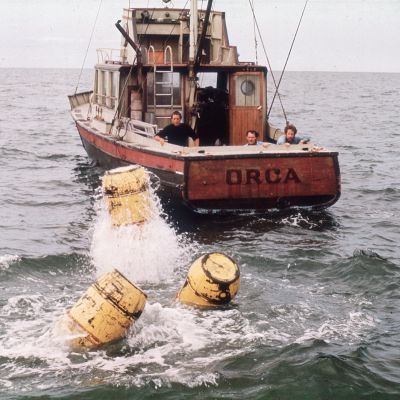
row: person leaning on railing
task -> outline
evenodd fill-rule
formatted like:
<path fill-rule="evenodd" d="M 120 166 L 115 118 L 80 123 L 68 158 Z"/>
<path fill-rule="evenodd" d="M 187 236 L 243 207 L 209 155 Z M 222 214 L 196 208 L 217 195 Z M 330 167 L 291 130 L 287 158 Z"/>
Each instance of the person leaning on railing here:
<path fill-rule="evenodd" d="M 243 146 L 254 146 L 261 145 L 264 147 L 268 147 L 269 145 L 269 143 L 261 141 L 258 140 L 259 136 L 259 134 L 257 131 L 253 130 L 248 130 L 246 134 L 246 141 L 247 143 Z"/>
<path fill-rule="evenodd" d="M 171 124 L 168 125 L 153 138 L 162 144 L 160 145 L 164 145 L 166 137 L 168 139 L 168 143 L 177 145 L 182 146 L 187 146 L 189 136 L 194 142 L 194 146 L 199 146 L 199 137 L 191 127 L 187 124 L 181 122 L 182 116 L 179 111 L 174 111 L 171 116 Z"/>
<path fill-rule="evenodd" d="M 293 144 L 304 144 L 308 142 L 309 142 L 309 138 L 305 138 L 296 135 L 297 133 L 297 129 L 294 125 L 290 124 L 284 127 L 284 135 L 280 136 L 277 141 L 277 145 L 288 145 L 286 146 Z"/>

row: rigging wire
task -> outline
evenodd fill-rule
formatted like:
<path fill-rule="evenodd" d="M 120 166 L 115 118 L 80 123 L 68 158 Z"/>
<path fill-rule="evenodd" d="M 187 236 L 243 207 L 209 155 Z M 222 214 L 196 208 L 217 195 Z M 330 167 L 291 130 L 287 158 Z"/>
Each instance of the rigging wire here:
<path fill-rule="evenodd" d="M 102 4 L 103 0 L 100 0 L 99 5 L 96 16 L 93 26 L 89 41 L 84 58 L 80 72 L 74 94 L 78 93 L 77 92 L 80 81 L 87 56 L 91 43 L 98 18 Z"/>
<path fill-rule="evenodd" d="M 277 89 L 277 84 L 275 78 L 266 50 L 259 27 L 253 6 L 251 0 L 249 0 L 249 2 L 252 12 L 255 26 L 256 26 L 259 37 L 263 48 L 264 54 L 265 55 L 272 78 L 281 106 L 284 116 L 287 125 L 289 123 L 288 122 L 287 118 L 279 92 Z"/>
<path fill-rule="evenodd" d="M 267 118 L 268 118 L 271 111 L 272 107 L 280 86 L 283 76 L 285 72 L 286 68 L 292 49 L 303 17 L 308 1 L 309 0 L 306 0 L 300 19 L 293 39 L 286 59 L 283 69 L 280 76 L 279 81 L 274 94 L 273 98 L 271 102 L 270 108 L 267 114 Z"/>
<path fill-rule="evenodd" d="M 254 35 L 255 53 L 255 62 L 257 66 L 258 64 L 258 45 L 256 33 L 256 26 L 253 18 L 253 25 Z M 252 0 L 252 5 L 254 10 L 254 0 Z"/>
<path fill-rule="evenodd" d="M 175 27 L 173 26 L 169 34 L 166 39 L 165 39 L 163 43 L 165 47 L 168 43 L 170 38 L 171 38 L 173 30 L 174 32 Z M 186 0 L 186 1 L 183 7 L 180 12 L 180 14 L 182 14 L 186 7 L 189 1 L 190 0 Z"/>

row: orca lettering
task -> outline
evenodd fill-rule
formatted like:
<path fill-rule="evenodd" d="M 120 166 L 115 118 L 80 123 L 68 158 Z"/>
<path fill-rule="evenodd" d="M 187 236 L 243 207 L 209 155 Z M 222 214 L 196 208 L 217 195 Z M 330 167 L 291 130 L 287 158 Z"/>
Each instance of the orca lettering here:
<path fill-rule="evenodd" d="M 256 169 L 246 169 L 246 184 L 251 184 L 251 181 L 253 181 L 258 184 L 262 184 L 262 180 L 260 178 L 260 171 Z"/>
<path fill-rule="evenodd" d="M 233 169 L 231 170 L 227 170 L 226 177 L 226 183 L 229 185 L 241 184 L 242 182 L 242 174 L 241 170 L 237 169 Z"/>
<path fill-rule="evenodd" d="M 287 183 L 290 180 L 292 180 L 297 183 L 301 183 L 301 182 L 298 176 L 293 168 L 289 168 L 285 179 L 283 182 L 283 183 Z"/>
<path fill-rule="evenodd" d="M 273 169 L 267 169 L 265 172 L 265 179 L 267 183 L 273 184 L 278 183 L 281 181 L 280 172 L 281 172 L 280 169 L 276 168 L 271 168 Z"/>
<path fill-rule="evenodd" d="M 244 184 L 248 185 L 254 183 L 258 185 L 263 184 L 261 183 L 276 184 L 281 183 L 286 184 L 291 182 L 296 183 L 302 183 L 296 172 L 293 168 L 290 168 L 282 170 L 278 168 L 269 168 L 264 171 L 263 175 L 259 169 L 247 169 L 243 170 L 239 169 L 228 169 L 226 172 L 226 184 L 231 185 L 239 185 Z"/>

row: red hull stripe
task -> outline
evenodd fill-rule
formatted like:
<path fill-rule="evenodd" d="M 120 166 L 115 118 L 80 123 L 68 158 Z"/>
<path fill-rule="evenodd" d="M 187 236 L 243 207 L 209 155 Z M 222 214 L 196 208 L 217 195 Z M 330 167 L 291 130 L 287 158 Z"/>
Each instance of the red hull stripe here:
<path fill-rule="evenodd" d="M 183 174 L 184 168 L 184 161 L 156 155 L 133 148 L 127 147 L 119 143 L 102 137 L 102 136 L 92 133 L 81 126 L 77 124 L 77 127 L 80 134 L 85 140 L 103 152 L 111 156 L 132 164 L 138 164 L 150 168 L 179 173 Z"/>

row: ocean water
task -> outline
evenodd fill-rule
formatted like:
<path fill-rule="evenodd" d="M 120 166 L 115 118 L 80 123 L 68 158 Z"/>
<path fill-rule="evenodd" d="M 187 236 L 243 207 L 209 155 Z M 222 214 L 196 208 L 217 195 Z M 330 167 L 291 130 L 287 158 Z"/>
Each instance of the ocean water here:
<path fill-rule="evenodd" d="M 400 119 L 399 112 L 400 74 L 287 72 L 281 86 L 282 100 L 289 120 L 318 144 L 338 151 L 342 177 L 342 197 L 332 208 L 319 212 L 306 211 L 262 216 L 197 216 L 183 210 L 163 209 L 154 196 L 157 217 L 143 229 L 128 227 L 112 231 L 98 188 L 103 171 L 88 160 L 69 114 L 67 95 L 75 91 L 79 70 L 0 69 L 0 172 L 0 399 L 396 399 L 400 398 L 400 218 Z M 125 339 L 100 349 L 80 352 L 70 350 L 54 327 L 98 276 L 116 267 L 149 294 L 145 310 Z M 241 270 L 241 287 L 232 304 L 221 310 L 196 310 L 174 303 L 175 295 L 183 283 L 188 267 L 197 256 L 210 251 L 222 251 L 236 260 Z M 281 111 L 276 103 L 271 122 L 283 126 Z M 81 89 L 91 88 L 91 70 L 84 71 Z"/>

